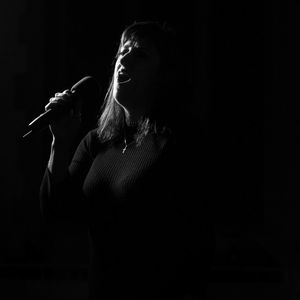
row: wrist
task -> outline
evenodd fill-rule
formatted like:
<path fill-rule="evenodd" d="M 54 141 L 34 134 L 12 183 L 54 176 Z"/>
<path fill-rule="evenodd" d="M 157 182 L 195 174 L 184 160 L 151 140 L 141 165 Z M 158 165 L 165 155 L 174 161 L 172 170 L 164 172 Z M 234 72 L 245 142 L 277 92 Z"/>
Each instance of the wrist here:
<path fill-rule="evenodd" d="M 55 180 L 59 182 L 65 178 L 67 173 L 71 155 L 71 144 L 61 140 L 53 139 L 52 141 L 50 155 L 47 166 L 50 173 L 54 176 Z"/>
<path fill-rule="evenodd" d="M 51 145 L 51 150 L 55 150 L 60 149 L 67 150 L 71 149 L 72 145 L 73 144 L 71 140 L 64 138 L 53 137 Z"/>

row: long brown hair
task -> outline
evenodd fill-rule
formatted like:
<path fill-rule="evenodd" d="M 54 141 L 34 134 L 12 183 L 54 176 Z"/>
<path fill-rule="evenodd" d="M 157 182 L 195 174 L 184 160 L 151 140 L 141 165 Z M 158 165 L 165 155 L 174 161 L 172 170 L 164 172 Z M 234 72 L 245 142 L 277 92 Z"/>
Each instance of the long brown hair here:
<path fill-rule="evenodd" d="M 158 22 L 149 21 L 147 22 L 136 22 L 126 28 L 122 33 L 117 57 L 123 45 L 129 40 L 135 41 L 146 38 L 152 41 L 158 50 L 161 60 L 160 72 L 159 77 L 161 83 L 159 89 L 159 93 L 155 108 L 150 115 L 140 120 L 138 124 L 138 133 L 136 136 L 138 143 L 151 131 L 157 132 L 163 130 L 164 132 L 167 126 L 170 130 L 174 122 L 174 115 L 170 111 L 170 107 L 174 105 L 174 95 L 170 92 L 174 87 L 175 66 L 178 61 L 178 56 L 175 31 L 169 27 L 166 23 L 162 24 Z M 125 126 L 125 114 L 123 108 L 113 99 L 113 91 L 114 77 L 112 77 L 106 94 L 104 99 L 104 103 L 102 107 L 102 112 L 98 120 L 98 136 L 102 142 L 112 141 L 122 133 Z"/>

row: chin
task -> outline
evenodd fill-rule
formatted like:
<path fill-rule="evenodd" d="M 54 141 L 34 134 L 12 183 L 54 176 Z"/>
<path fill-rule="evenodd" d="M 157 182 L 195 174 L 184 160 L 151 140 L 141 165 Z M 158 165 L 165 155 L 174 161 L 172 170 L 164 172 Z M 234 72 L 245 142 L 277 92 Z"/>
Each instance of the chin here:
<path fill-rule="evenodd" d="M 121 89 L 116 89 L 113 94 L 114 99 L 118 102 L 121 106 L 126 107 L 131 104 L 133 97 L 132 92 L 123 88 Z"/>

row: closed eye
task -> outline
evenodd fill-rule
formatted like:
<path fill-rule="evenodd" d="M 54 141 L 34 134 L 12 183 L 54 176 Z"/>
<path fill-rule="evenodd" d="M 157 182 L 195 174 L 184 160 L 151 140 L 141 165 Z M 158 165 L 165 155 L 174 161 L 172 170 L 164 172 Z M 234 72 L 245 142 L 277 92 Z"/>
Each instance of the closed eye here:
<path fill-rule="evenodd" d="M 123 56 L 131 50 L 131 47 L 129 46 L 125 47 L 122 47 L 117 54 L 116 57 Z"/>

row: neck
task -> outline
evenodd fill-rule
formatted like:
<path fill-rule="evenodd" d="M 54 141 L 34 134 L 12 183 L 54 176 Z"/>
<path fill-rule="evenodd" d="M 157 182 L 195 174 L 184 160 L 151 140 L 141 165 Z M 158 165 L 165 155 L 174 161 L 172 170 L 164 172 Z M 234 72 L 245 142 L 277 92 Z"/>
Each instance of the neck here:
<path fill-rule="evenodd" d="M 130 127 L 137 127 L 138 124 L 145 116 L 146 115 L 140 112 L 134 112 L 125 111 L 125 121 L 127 126 Z"/>

